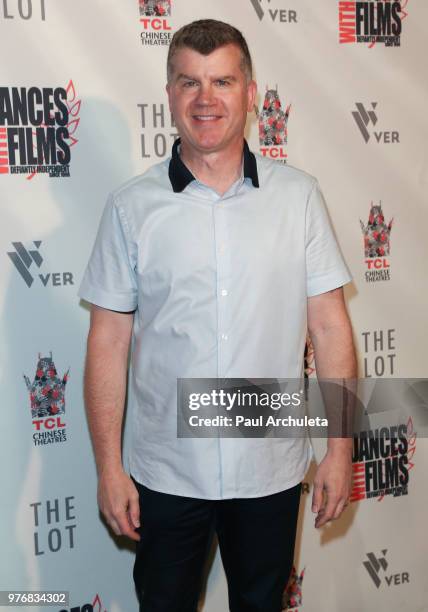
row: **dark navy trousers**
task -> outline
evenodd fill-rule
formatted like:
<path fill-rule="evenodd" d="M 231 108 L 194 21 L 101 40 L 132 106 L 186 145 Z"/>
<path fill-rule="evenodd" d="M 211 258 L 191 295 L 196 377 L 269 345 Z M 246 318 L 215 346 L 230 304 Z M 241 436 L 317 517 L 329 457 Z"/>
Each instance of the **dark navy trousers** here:
<path fill-rule="evenodd" d="M 203 568 L 216 531 L 222 560 L 228 584 L 229 608 L 231 612 L 281 612 L 281 598 L 292 568 L 297 521 L 301 490 L 301 484 L 279 493 L 257 498 L 238 498 L 223 500 L 204 500 L 156 492 L 133 480 L 139 492 L 141 525 L 139 531 L 141 538 L 137 545 L 133 576 L 140 603 L 140 612 L 196 612 L 202 585 Z"/>

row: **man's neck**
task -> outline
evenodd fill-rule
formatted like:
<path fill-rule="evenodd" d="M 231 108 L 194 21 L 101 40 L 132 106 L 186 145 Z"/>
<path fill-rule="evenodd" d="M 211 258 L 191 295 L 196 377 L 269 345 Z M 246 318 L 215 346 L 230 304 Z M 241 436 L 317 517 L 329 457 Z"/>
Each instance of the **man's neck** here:
<path fill-rule="evenodd" d="M 244 142 L 242 138 L 242 141 L 233 146 L 229 147 L 225 151 L 221 151 L 204 154 L 187 147 L 185 143 L 181 143 L 180 150 L 180 156 L 183 162 L 198 180 L 223 195 L 240 176 L 242 172 L 243 154 L 243 146 Z"/>

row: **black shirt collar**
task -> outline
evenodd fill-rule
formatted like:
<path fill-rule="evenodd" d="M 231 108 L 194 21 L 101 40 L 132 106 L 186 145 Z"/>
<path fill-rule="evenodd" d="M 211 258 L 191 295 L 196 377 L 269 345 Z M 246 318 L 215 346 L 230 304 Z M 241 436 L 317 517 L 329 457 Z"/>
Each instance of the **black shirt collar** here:
<path fill-rule="evenodd" d="M 181 139 L 177 138 L 173 144 L 171 158 L 169 164 L 168 174 L 174 192 L 182 192 L 187 186 L 191 182 L 196 179 L 181 159 L 178 149 Z M 243 151 L 244 165 L 243 170 L 245 178 L 250 178 L 254 187 L 259 187 L 256 156 L 250 151 L 246 140 L 244 138 L 244 146 Z"/>

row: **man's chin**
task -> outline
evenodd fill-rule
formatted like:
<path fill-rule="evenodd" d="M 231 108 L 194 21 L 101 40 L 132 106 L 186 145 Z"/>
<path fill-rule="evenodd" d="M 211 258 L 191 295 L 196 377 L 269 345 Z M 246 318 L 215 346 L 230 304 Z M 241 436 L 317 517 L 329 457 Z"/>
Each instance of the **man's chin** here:
<path fill-rule="evenodd" d="M 205 152 L 214 152 L 219 151 L 227 147 L 227 143 L 225 141 L 223 137 L 215 136 L 205 136 L 205 137 L 194 138 L 194 146 L 199 150 Z"/>

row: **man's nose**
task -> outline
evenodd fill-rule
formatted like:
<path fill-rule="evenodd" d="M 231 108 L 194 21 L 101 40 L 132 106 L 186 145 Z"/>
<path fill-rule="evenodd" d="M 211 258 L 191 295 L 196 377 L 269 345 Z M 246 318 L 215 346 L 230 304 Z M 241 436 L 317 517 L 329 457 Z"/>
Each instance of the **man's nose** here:
<path fill-rule="evenodd" d="M 213 87 L 211 84 L 201 84 L 198 91 L 198 95 L 196 99 L 196 103 L 206 106 L 213 104 L 215 100 L 215 97 Z"/>

